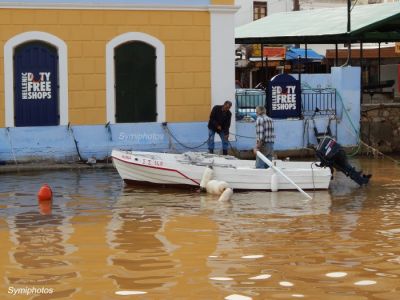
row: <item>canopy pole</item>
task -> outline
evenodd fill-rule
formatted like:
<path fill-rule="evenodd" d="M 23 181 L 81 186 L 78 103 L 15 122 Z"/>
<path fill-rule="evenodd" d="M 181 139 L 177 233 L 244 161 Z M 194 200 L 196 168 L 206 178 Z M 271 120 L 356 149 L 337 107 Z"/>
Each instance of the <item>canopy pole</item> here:
<path fill-rule="evenodd" d="M 350 34 L 351 28 L 351 0 L 347 0 L 347 33 Z"/>
<path fill-rule="evenodd" d="M 298 77 L 300 88 L 301 86 L 301 57 L 302 56 L 298 55 Z"/>
<path fill-rule="evenodd" d="M 347 0 L 347 35 L 350 36 L 351 28 L 351 0 Z M 348 58 L 346 63 L 344 64 L 348 66 L 349 64 L 351 67 L 351 41 L 349 37 L 348 46 Z"/>
<path fill-rule="evenodd" d="M 349 40 L 348 43 L 348 55 L 347 62 L 344 64 L 347 66 L 351 66 L 352 63 L 351 62 L 352 58 L 351 53 L 352 50 L 351 45 L 351 40 Z"/>
<path fill-rule="evenodd" d="M 338 65 L 338 45 L 339 44 L 335 43 L 335 65 L 333 66 L 337 67 Z"/>
<path fill-rule="evenodd" d="M 381 42 L 379 42 L 378 45 L 378 85 L 380 89 L 380 92 L 382 92 L 381 81 Z"/>
<path fill-rule="evenodd" d="M 305 43 L 305 72 L 306 74 L 309 73 L 308 62 L 308 52 L 307 43 Z"/>
<path fill-rule="evenodd" d="M 265 80 L 265 75 L 264 58 L 264 45 L 262 44 L 260 44 L 261 54 L 261 75 L 262 77 L 261 82 L 264 86 Z"/>
<path fill-rule="evenodd" d="M 361 73 L 360 88 L 361 92 L 360 93 L 360 103 L 363 103 L 363 84 L 364 86 L 363 77 L 363 43 L 364 42 L 360 41 L 360 65 Z"/>

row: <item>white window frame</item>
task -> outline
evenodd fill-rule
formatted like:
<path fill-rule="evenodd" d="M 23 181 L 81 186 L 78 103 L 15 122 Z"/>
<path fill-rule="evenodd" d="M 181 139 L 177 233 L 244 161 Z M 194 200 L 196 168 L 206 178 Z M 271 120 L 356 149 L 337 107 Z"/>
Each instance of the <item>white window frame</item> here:
<path fill-rule="evenodd" d="M 59 112 L 60 116 L 59 123 L 61 125 L 68 125 L 68 65 L 67 61 L 68 57 L 67 50 L 67 46 L 65 42 L 59 38 L 49 33 L 36 31 L 31 31 L 29 32 L 25 32 L 17 35 L 7 41 L 4 46 L 4 83 L 5 92 L 4 90 L 5 98 L 5 127 L 15 127 L 14 116 L 14 67 L 14 49 L 21 44 L 32 41 L 38 41 L 45 42 L 52 45 L 57 49 L 59 58 L 58 62 L 59 106 Z"/>
<path fill-rule="evenodd" d="M 150 35 L 140 32 L 127 32 L 116 37 L 109 41 L 106 46 L 106 108 L 107 120 L 111 125 L 116 123 L 115 115 L 116 111 L 115 105 L 116 107 L 115 82 L 115 70 L 114 53 L 115 48 L 122 44 L 127 42 L 138 41 L 146 43 L 154 47 L 156 51 L 156 109 L 157 117 L 156 122 L 160 123 L 165 121 L 166 108 L 165 107 L 165 46 L 160 40 Z"/>

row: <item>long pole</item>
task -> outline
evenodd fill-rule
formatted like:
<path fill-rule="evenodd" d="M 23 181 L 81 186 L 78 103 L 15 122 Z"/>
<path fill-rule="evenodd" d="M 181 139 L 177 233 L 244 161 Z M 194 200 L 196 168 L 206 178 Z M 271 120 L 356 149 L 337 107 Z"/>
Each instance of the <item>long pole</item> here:
<path fill-rule="evenodd" d="M 257 156 L 261 159 L 274 170 L 277 172 L 282 176 L 290 183 L 300 192 L 309 199 L 312 199 L 312 197 L 303 190 L 291 179 L 278 168 L 275 166 L 273 164 L 268 158 L 264 156 L 261 152 L 257 151 Z"/>
<path fill-rule="evenodd" d="M 351 0 L 347 0 L 347 26 L 348 44 L 348 54 L 347 65 L 351 65 L 351 41 L 350 37 L 351 27 Z"/>
<path fill-rule="evenodd" d="M 351 30 L 351 0 L 347 0 L 347 33 L 349 34 Z"/>
<path fill-rule="evenodd" d="M 381 42 L 379 42 L 378 45 L 378 85 L 380 89 L 380 92 L 382 92 L 381 81 Z"/>

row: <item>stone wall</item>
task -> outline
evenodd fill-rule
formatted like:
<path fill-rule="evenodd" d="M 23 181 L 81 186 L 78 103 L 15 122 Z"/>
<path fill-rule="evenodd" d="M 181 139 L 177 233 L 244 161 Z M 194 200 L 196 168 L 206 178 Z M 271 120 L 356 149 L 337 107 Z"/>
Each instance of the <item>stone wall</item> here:
<path fill-rule="evenodd" d="M 385 153 L 400 152 L 400 103 L 391 103 L 389 104 L 366 104 L 362 105 L 361 124 L 361 137 L 362 141 L 381 152 Z M 363 150 L 368 151 L 368 148 Z"/>

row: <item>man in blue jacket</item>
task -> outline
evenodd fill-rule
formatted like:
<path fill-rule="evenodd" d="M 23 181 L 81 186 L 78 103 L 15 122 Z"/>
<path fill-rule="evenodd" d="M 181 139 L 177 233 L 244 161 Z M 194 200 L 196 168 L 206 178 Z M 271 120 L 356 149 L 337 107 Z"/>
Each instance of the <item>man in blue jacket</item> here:
<path fill-rule="evenodd" d="M 208 124 L 209 134 L 208 145 L 209 153 L 214 153 L 214 138 L 216 132 L 220 136 L 222 143 L 223 155 L 228 155 L 228 145 L 229 131 L 231 120 L 232 113 L 229 111 L 232 106 L 232 101 L 225 101 L 224 105 L 215 105 L 212 110 L 210 116 Z"/>

